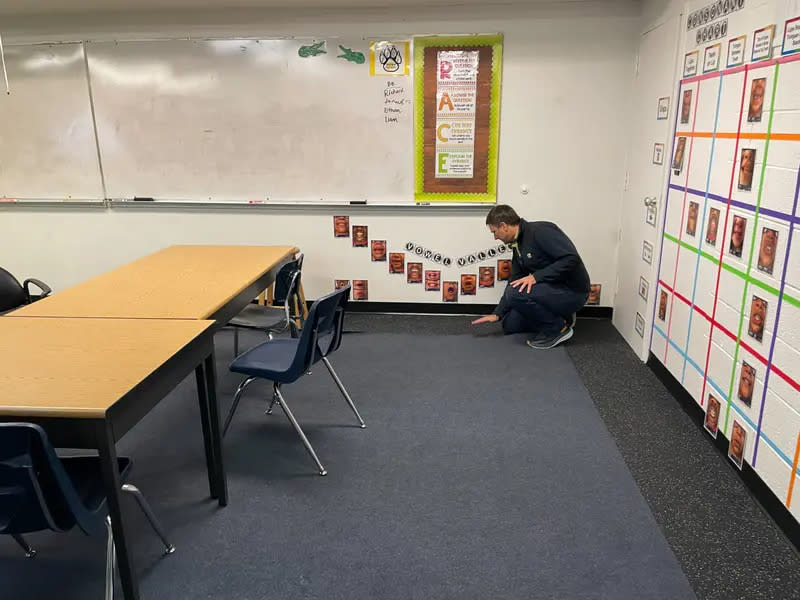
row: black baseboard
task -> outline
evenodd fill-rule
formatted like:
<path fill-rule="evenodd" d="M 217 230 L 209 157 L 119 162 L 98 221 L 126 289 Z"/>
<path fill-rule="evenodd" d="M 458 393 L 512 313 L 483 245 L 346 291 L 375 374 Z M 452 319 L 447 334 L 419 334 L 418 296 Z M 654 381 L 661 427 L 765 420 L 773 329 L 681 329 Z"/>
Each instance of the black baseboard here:
<path fill-rule="evenodd" d="M 483 315 L 492 313 L 496 306 L 495 304 L 431 303 L 389 302 L 355 301 L 351 300 L 347 305 L 347 311 L 354 313 L 404 313 L 433 314 L 464 315 Z M 581 309 L 578 313 L 578 317 L 589 318 L 612 319 L 613 307 L 588 306 Z M 309 300 L 307 303 L 309 307 L 314 303 Z"/>
<path fill-rule="evenodd" d="M 724 456 L 729 467 L 739 475 L 762 508 L 770 515 L 799 553 L 800 551 L 800 525 L 782 502 L 745 460 L 741 471 L 727 458 L 728 454 L 729 441 L 720 432 L 716 439 L 706 436 Z M 705 433 L 704 425 L 705 413 L 690 394 L 659 360 L 650 352 L 647 363 L 649 367 L 675 398 L 697 426 Z"/>

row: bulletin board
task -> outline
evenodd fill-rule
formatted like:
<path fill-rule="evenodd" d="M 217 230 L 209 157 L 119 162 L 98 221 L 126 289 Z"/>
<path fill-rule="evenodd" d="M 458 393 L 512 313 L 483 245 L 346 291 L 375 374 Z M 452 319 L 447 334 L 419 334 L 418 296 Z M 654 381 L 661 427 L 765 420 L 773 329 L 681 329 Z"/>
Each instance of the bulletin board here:
<path fill-rule="evenodd" d="M 435 36 L 415 38 L 415 198 L 417 202 L 445 203 L 449 202 L 472 203 L 495 203 L 497 198 L 497 182 L 503 37 L 499 35 L 477 35 L 473 36 Z"/>

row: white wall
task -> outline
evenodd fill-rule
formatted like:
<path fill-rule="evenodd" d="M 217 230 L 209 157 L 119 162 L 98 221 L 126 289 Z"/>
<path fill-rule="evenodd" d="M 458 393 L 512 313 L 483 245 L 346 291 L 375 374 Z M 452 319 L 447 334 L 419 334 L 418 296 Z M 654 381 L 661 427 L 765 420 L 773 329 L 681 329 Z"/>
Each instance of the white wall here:
<path fill-rule="evenodd" d="M 627 134 L 626 116 L 639 11 L 637 2 L 598 1 L 558 4 L 389 11 L 238 11 L 92 15 L 13 19 L 0 25 L 4 43 L 197 36 L 367 35 L 502 32 L 505 36 L 499 168 L 499 198 L 529 220 L 544 219 L 557 221 L 576 243 L 594 281 L 603 285 L 602 305 L 610 306 L 617 267 L 616 249 Z M 0 264 L 22 277 L 36 276 L 61 289 L 171 243 L 297 243 L 306 253 L 305 290 L 310 299 L 332 288 L 332 279 L 367 278 L 370 282 L 370 301 L 440 302 L 440 295 L 406 284 L 404 278 L 389 275 L 386 263 L 371 264 L 367 250 L 351 248 L 348 240 L 332 238 L 332 214 L 351 214 L 351 224 L 368 224 L 371 238 L 388 240 L 389 251 L 401 250 L 406 241 L 415 241 L 454 257 L 491 246 L 493 242 L 483 223 L 485 210 L 436 209 L 358 210 L 346 212 L 324 209 L 134 209 L 75 209 L 12 206 L 0 209 Z M 496 287 L 461 302 L 494 303 L 501 290 Z M 442 270 L 442 280 L 458 280 L 458 274 L 478 271 L 474 268 Z M 518 190 L 526 183 L 532 191 L 525 197 Z"/>

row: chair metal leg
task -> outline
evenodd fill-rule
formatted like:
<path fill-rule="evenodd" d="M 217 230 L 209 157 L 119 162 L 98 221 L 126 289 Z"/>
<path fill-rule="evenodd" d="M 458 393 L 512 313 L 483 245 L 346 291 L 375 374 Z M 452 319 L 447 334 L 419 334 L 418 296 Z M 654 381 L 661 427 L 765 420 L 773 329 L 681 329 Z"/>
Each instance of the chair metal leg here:
<path fill-rule="evenodd" d="M 353 402 L 327 357 L 323 357 L 322 360 L 337 385 L 340 391 L 358 420 L 362 429 L 366 427 L 364 422 Z"/>
<path fill-rule="evenodd" d="M 271 401 L 269 407 L 265 412 L 265 414 L 271 415 L 274 405 L 275 404 L 277 400 L 277 396 L 274 390 L 273 393 Z"/>
<path fill-rule="evenodd" d="M 222 436 L 224 437 L 226 434 L 239 403 L 242 394 L 246 387 L 256 379 L 255 377 L 249 377 L 240 384 L 235 394 L 233 402 L 225 421 L 223 428 Z"/>
<path fill-rule="evenodd" d="M 300 426 L 285 401 L 280 391 L 280 385 L 276 383 L 274 386 L 274 392 L 282 409 L 300 437 L 306 449 L 317 465 L 320 475 L 324 476 L 328 473 L 319 460 L 314 450 Z"/>
<path fill-rule="evenodd" d="M 133 495 L 142 510 L 148 519 L 152 527 L 161 540 L 165 547 L 165 554 L 171 554 L 175 552 L 175 546 L 168 541 L 164 532 L 153 512 L 140 490 L 135 486 L 131 484 L 123 484 L 122 491 Z"/>
<path fill-rule="evenodd" d="M 105 590 L 105 600 L 113 600 L 114 592 L 114 579 L 115 557 L 115 550 L 113 534 L 110 517 L 106 517 L 107 537 L 107 550 L 106 567 Z"/>
<path fill-rule="evenodd" d="M 12 534 L 13 538 L 24 551 L 27 558 L 34 558 L 38 552 L 36 550 L 32 549 L 22 535 L 16 534 Z"/>
<path fill-rule="evenodd" d="M 238 347 L 239 349 L 239 329 L 238 327 L 234 327 L 234 356 L 238 356 L 239 354 Z"/>

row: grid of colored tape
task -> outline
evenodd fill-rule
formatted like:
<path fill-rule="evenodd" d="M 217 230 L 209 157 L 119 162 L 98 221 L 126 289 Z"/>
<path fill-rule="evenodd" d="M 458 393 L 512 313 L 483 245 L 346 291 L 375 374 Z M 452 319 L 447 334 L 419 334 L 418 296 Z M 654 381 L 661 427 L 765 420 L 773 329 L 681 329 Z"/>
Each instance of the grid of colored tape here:
<path fill-rule="evenodd" d="M 800 133 L 772 133 L 772 124 L 780 64 L 797 60 L 800 56 L 789 56 L 755 65 L 749 65 L 683 80 L 679 88 L 678 98 L 684 83 L 719 77 L 718 99 L 712 132 L 695 132 L 696 111 L 699 104 L 699 85 L 695 102 L 695 114 L 691 131 L 677 133 L 677 106 L 676 111 L 676 128 L 673 138 L 673 148 L 678 137 L 697 138 L 712 138 L 712 146 L 705 192 L 688 188 L 688 176 L 691 163 L 691 140 L 684 187 L 669 182 L 667 197 L 668 206 L 670 190 L 683 192 L 682 213 L 678 238 L 667 234 L 664 228 L 658 267 L 660 274 L 665 240 L 670 240 L 677 245 L 676 267 L 672 288 L 660 279 L 660 285 L 671 292 L 670 319 L 665 333 L 654 324 L 653 329 L 666 339 L 664 364 L 666 364 L 666 350 L 671 346 L 681 354 L 684 361 L 681 380 L 683 381 L 687 363 L 691 364 L 704 378 L 700 402 L 702 406 L 705 393 L 705 386 L 707 380 L 727 402 L 724 432 L 727 428 L 731 407 L 740 414 L 756 432 L 756 444 L 753 455 L 752 467 L 756 465 L 759 440 L 763 437 L 792 469 L 787 506 L 790 502 L 795 478 L 800 439 L 793 462 L 763 434 L 762 427 L 769 377 L 773 371 L 796 390 L 800 391 L 798 383 L 772 363 L 783 300 L 800 308 L 800 301 L 786 293 L 786 277 L 794 225 L 800 223 L 800 218 L 797 214 L 798 193 L 800 189 L 800 169 L 798 174 L 793 206 L 791 215 L 770 209 L 760 209 L 770 141 L 800 141 Z M 755 220 L 751 236 L 750 252 L 746 271 L 742 272 L 722 260 L 722 247 L 719 259 L 682 241 L 687 194 L 704 197 L 703 220 L 701 227 L 701 239 L 705 226 L 706 207 L 709 200 L 726 203 L 726 213 L 723 231 L 727 231 L 728 216 L 732 205 L 755 213 Z M 762 212 L 767 216 L 786 222 L 790 226 L 780 290 L 750 276 L 753 261 L 754 245 L 759 216 Z M 741 339 L 748 284 L 760 287 L 778 296 L 778 307 L 768 359 L 757 353 Z M 758 424 L 750 422 L 731 400 L 739 351 L 742 346 L 767 367 Z M 762 67 L 775 65 L 768 125 L 766 133 L 742 133 L 741 128 L 748 69 Z M 765 147 L 756 206 L 731 199 L 739 141 L 743 139 L 765 139 Z M 718 299 L 720 273 L 723 268 L 739 276 L 745 281 L 738 331 L 736 336 L 717 322 L 715 316 Z M 728 395 L 707 377 L 713 331 L 716 327 L 736 342 L 736 346 Z M 738 131 L 734 133 L 716 131 L 723 75 L 745 71 L 741 100 Z M 714 143 L 717 138 L 736 140 L 729 192 L 727 198 L 710 193 L 710 171 L 713 166 Z M 695 305 L 699 261 L 702 256 L 718 266 L 713 312 L 711 316 Z M 709 340 L 705 368 L 701 368 L 687 356 L 693 312 L 701 314 L 710 324 Z M 691 301 L 675 292 L 674 287 L 681 247 L 698 254 Z M 685 348 L 681 349 L 669 336 L 674 301 L 676 297 L 691 307 Z M 665 226 L 667 207 L 664 208 L 664 222 Z"/>

